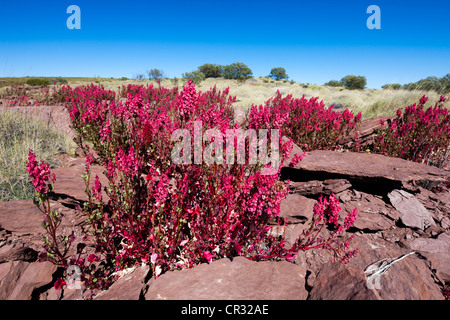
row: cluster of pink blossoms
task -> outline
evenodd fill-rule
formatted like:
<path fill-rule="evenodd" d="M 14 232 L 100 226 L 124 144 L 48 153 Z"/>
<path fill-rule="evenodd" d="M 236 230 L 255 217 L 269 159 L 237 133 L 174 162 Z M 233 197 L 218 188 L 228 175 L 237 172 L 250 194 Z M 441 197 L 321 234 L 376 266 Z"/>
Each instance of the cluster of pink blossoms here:
<path fill-rule="evenodd" d="M 46 194 L 53 189 L 52 184 L 56 179 L 54 173 L 51 173 L 49 165 L 41 160 L 40 164 L 38 163 L 34 154 L 30 148 L 28 156 L 27 170 L 32 180 L 32 182 L 38 193 Z"/>

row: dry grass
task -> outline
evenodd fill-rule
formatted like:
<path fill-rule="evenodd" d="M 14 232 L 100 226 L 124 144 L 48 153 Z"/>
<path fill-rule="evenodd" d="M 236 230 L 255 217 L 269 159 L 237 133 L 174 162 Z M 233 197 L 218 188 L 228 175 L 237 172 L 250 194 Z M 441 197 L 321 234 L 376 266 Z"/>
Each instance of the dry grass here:
<path fill-rule="evenodd" d="M 58 155 L 65 153 L 74 155 L 76 146 L 72 140 L 64 134 L 50 127 L 44 122 L 32 118 L 24 114 L 7 110 L 0 110 L 0 201 L 8 201 L 18 199 L 28 199 L 33 196 L 34 190 L 31 185 L 26 170 L 26 162 L 28 158 L 28 151 L 31 147 L 35 153 L 38 159 L 41 159 L 49 163 L 52 168 L 58 166 Z"/>
<path fill-rule="evenodd" d="M 304 95 L 306 98 L 317 97 L 324 102 L 326 106 L 334 105 L 339 108 L 348 108 L 356 112 L 362 112 L 364 120 L 365 119 L 381 115 L 395 115 L 397 109 L 406 107 L 418 102 L 420 98 L 425 94 L 430 98 L 429 103 L 439 100 L 440 95 L 432 91 L 419 91 L 376 89 L 354 90 L 348 90 L 341 87 L 331 87 L 314 85 L 308 84 L 309 85 L 279 81 L 267 82 L 267 79 L 261 78 L 252 79 L 242 82 L 232 80 L 216 79 L 209 78 L 197 85 L 198 89 L 204 91 L 216 85 L 218 89 L 222 89 L 230 88 L 230 94 L 237 97 L 237 101 L 235 105 L 246 109 L 250 108 L 252 104 L 257 105 L 264 104 L 267 100 L 275 95 L 278 90 L 284 95 L 291 94 L 295 97 L 299 98 Z M 102 84 L 108 89 L 115 90 L 122 82 L 108 82 Z M 138 83 L 142 84 L 151 83 L 155 84 L 155 82 L 145 81 L 128 80 L 123 82 L 124 84 L 131 83 Z M 167 87 L 172 87 L 173 83 L 168 79 L 161 81 L 161 85 Z M 178 87 L 184 84 L 180 81 Z"/>
<path fill-rule="evenodd" d="M 304 84 L 270 80 L 267 78 L 255 78 L 242 82 L 231 80 L 208 78 L 195 87 L 199 90 L 205 91 L 216 85 L 218 89 L 222 89 L 230 88 L 230 94 L 237 97 L 237 101 L 234 105 L 248 110 L 252 104 L 257 105 L 264 104 L 267 100 L 275 95 L 278 89 L 284 95 L 291 94 L 295 97 L 302 97 L 304 94 L 306 98 L 317 97 L 321 100 L 328 106 L 333 104 L 337 107 L 342 108 L 348 108 L 356 112 L 362 112 L 364 120 L 365 119 L 381 115 L 394 115 L 398 107 L 403 109 L 407 106 L 418 102 L 420 98 L 425 94 L 430 98 L 430 103 L 439 99 L 440 95 L 433 91 L 417 90 L 418 91 L 381 89 L 349 90 L 340 87 L 330 87 L 311 84 L 306 85 Z M 146 80 L 137 80 L 131 79 L 127 80 L 111 79 L 94 79 L 101 83 L 106 89 L 117 90 L 119 86 L 130 84 L 147 84 L 151 83 L 157 85 L 155 81 Z M 89 84 L 93 82 L 91 78 L 76 78 L 72 79 L 68 78 L 70 86 L 76 86 Z M 171 79 L 165 79 L 161 81 L 161 85 L 165 87 L 173 87 L 174 85 Z M 179 78 L 178 87 L 183 86 L 184 82 Z"/>

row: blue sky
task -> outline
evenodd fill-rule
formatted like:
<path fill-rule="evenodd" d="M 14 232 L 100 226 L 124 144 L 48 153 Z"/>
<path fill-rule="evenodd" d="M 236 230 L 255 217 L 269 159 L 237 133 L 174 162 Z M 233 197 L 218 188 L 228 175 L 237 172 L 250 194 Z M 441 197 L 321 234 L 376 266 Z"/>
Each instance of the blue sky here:
<path fill-rule="evenodd" d="M 356 0 L 338 1 L 304 0 L 254 1 L 197 1 L 101 1 L 59 0 L 55 1 L 1 1 L 0 6 L 0 76 L 69 76 L 132 77 L 153 68 L 162 69 L 167 76 L 174 77 L 193 70 L 203 63 L 227 64 L 239 61 L 248 65 L 256 76 L 268 75 L 272 67 L 284 67 L 291 79 L 299 82 L 322 84 L 332 79 L 338 80 L 349 74 L 366 76 L 368 88 L 377 88 L 386 83 L 408 83 L 430 76 L 443 76 L 450 73 L 450 24 L 448 20 L 450 1 L 442 0 L 414 1 Z M 70 15 L 65 11 L 69 5 L 78 5 L 81 10 L 81 30 L 69 30 L 65 24 Z M 371 4 L 381 8 L 381 30 L 369 30 L 365 23 L 370 16 L 366 11 Z"/>

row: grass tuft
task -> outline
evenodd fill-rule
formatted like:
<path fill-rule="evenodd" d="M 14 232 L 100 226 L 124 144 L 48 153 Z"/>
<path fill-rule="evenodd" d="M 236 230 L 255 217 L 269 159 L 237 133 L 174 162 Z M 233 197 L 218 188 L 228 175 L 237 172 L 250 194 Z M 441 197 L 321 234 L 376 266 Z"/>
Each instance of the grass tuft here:
<path fill-rule="evenodd" d="M 70 155 L 74 155 L 76 146 L 69 137 L 53 128 L 48 126 L 48 124 L 40 120 L 34 119 L 30 116 L 9 110 L 0 110 L 0 201 L 8 201 L 20 199 L 32 199 L 34 192 L 33 187 L 29 181 L 29 177 L 26 171 L 26 162 L 28 158 L 28 149 L 33 149 L 38 158 L 48 162 L 52 168 L 59 166 L 58 156 L 65 153 Z"/>

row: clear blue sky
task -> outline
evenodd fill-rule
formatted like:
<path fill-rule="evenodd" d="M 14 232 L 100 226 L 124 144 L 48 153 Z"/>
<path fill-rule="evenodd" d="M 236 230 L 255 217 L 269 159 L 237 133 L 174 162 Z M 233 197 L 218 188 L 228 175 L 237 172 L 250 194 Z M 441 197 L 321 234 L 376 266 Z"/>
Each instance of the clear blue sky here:
<path fill-rule="evenodd" d="M 299 82 L 322 84 L 332 79 L 340 80 L 344 76 L 350 74 L 366 76 L 368 88 L 377 88 L 386 83 L 402 83 L 413 82 L 428 76 L 443 76 L 450 72 L 450 0 L 409 1 L 363 0 L 333 1 L 310 0 L 246 1 L 188 0 L 150 1 L 101 1 L 59 0 L 55 1 L 1 1 L 0 6 L 0 76 L 69 76 L 132 77 L 153 68 L 162 69 L 167 76 L 174 77 L 193 70 L 203 63 L 227 64 L 238 61 L 246 63 L 257 77 L 268 75 L 272 67 L 284 67 L 291 79 Z M 69 16 L 66 12 L 68 5 L 78 5 L 81 10 L 81 30 L 69 30 L 65 24 Z M 369 16 L 366 12 L 368 5 L 378 5 L 381 10 L 381 30 L 369 30 L 365 24 Z"/>

